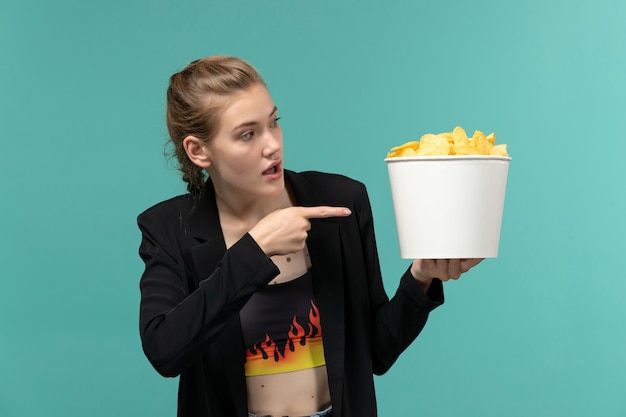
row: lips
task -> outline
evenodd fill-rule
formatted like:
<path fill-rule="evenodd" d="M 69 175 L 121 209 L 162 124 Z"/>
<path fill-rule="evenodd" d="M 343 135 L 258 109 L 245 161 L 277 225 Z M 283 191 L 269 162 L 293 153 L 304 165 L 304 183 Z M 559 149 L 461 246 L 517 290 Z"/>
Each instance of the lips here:
<path fill-rule="evenodd" d="M 276 173 L 277 171 L 277 166 L 274 166 L 263 172 L 263 175 L 271 175 Z"/>
<path fill-rule="evenodd" d="M 267 176 L 271 176 L 276 175 L 280 173 L 280 162 L 278 161 L 270 165 L 270 167 L 264 171 L 263 171 L 262 175 Z"/>

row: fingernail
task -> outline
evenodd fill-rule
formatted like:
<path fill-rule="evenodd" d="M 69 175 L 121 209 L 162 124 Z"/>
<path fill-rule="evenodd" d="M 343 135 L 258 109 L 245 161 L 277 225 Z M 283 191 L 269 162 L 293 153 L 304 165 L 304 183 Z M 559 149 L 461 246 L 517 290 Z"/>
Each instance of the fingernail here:
<path fill-rule="evenodd" d="M 343 210 L 344 214 L 349 215 L 351 214 L 351 210 L 347 209 L 345 209 Z"/>

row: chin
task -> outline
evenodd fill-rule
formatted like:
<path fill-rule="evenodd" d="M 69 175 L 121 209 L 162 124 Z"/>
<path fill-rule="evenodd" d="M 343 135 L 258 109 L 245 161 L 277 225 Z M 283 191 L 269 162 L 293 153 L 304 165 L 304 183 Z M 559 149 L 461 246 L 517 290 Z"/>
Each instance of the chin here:
<path fill-rule="evenodd" d="M 278 181 L 270 186 L 264 187 L 260 190 L 263 195 L 269 198 L 280 197 L 286 189 L 284 178 L 282 181 Z"/>

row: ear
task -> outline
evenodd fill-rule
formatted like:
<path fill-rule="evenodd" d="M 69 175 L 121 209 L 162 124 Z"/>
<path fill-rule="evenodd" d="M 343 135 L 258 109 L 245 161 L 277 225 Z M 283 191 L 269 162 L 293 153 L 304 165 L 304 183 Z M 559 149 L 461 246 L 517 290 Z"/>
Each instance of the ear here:
<path fill-rule="evenodd" d="M 200 167 L 205 169 L 208 168 L 211 164 L 210 152 L 206 146 L 206 142 L 194 136 L 188 136 L 184 138 L 182 145 L 187 155 L 191 162 Z"/>

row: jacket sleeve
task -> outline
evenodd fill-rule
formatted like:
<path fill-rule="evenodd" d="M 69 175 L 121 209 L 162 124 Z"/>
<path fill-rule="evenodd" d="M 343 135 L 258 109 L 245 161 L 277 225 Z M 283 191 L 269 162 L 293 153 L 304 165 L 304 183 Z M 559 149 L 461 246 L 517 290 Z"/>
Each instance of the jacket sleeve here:
<path fill-rule="evenodd" d="M 367 278 L 372 325 L 372 357 L 374 374 L 384 374 L 419 334 L 425 325 L 430 312 L 444 302 L 442 281 L 434 278 L 427 294 L 412 276 L 409 267 L 400 279 L 399 285 L 394 296 L 390 300 L 384 289 L 381 275 L 374 230 L 371 206 L 365 187 L 362 185 L 357 213 L 368 277 Z"/>
<path fill-rule="evenodd" d="M 156 370 L 164 376 L 176 376 L 197 361 L 210 343 L 215 339 L 230 320 L 235 317 L 254 291 L 271 280 L 279 271 L 248 233 L 227 250 L 210 276 L 201 279 L 197 288 L 191 289 L 177 236 L 171 225 L 162 218 L 143 213 L 137 220 L 142 236 L 139 253 L 145 264 L 145 269 L 140 282 L 141 297 L 140 306 L 140 333 L 145 354 Z"/>

